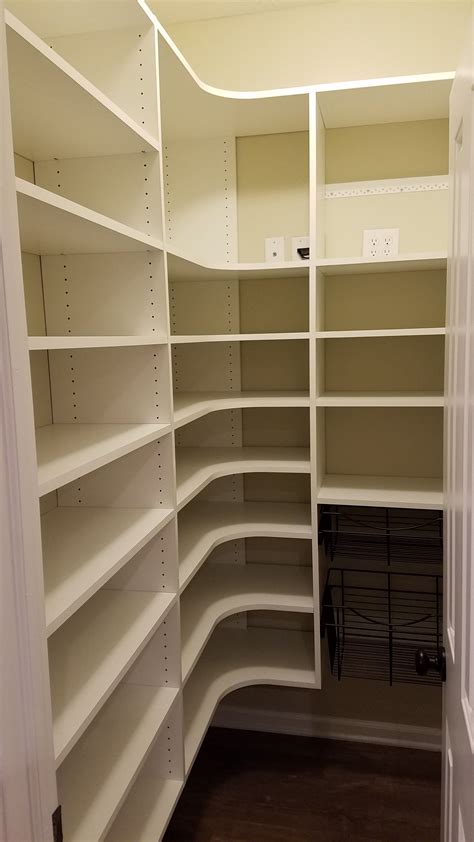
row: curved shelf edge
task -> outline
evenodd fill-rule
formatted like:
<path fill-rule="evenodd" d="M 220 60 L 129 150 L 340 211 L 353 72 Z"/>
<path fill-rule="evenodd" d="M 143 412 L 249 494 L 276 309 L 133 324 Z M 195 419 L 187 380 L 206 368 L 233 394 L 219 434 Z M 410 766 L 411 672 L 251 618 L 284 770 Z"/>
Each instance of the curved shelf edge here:
<path fill-rule="evenodd" d="M 309 393 L 305 392 L 235 392 L 221 393 L 217 392 L 201 393 L 197 392 L 193 393 L 179 392 L 175 394 L 174 427 L 176 429 L 213 412 L 244 408 L 275 408 L 284 407 L 297 408 L 310 406 Z"/>
<path fill-rule="evenodd" d="M 232 503 L 216 504 L 205 501 L 193 504 L 189 512 L 184 513 L 187 521 L 188 542 L 182 541 L 186 530 L 181 527 L 181 548 L 189 546 L 180 560 L 179 569 L 179 588 L 181 594 L 214 549 L 224 543 L 248 537 L 269 537 L 290 538 L 311 540 L 312 534 L 310 504 L 260 504 L 246 503 L 240 504 Z M 220 518 L 224 522 L 220 525 L 215 525 Z"/>
<path fill-rule="evenodd" d="M 144 0 L 138 0 L 139 5 L 143 8 L 150 19 L 155 25 L 159 33 L 192 79 L 203 92 L 225 99 L 248 100 L 269 98 L 302 94 L 309 94 L 313 92 L 320 92 L 344 90 L 349 88 L 376 87 L 403 83 L 441 81 L 454 79 L 455 71 L 388 77 L 366 80 L 350 80 L 343 82 L 306 85 L 275 89 L 247 91 L 218 88 L 205 82 L 198 76 L 168 32 Z"/>
<path fill-rule="evenodd" d="M 265 610 L 312 614 L 314 610 L 312 590 L 312 567 L 303 568 L 290 565 L 258 564 L 244 565 L 230 565 L 209 564 L 185 593 L 181 603 L 182 673 L 183 685 L 187 682 L 216 626 L 224 619 L 241 612 Z"/>
<path fill-rule="evenodd" d="M 185 766 L 186 776 L 190 770 L 218 704 L 229 693 L 242 687 L 260 684 L 301 687 L 318 689 L 320 682 L 315 670 L 313 642 L 313 634 L 306 632 L 293 632 L 253 628 L 248 630 L 222 629 L 214 633 L 199 664 L 184 690 Z"/>
<path fill-rule="evenodd" d="M 293 474 L 310 473 L 310 454 L 308 448 L 274 447 L 245 447 L 241 448 L 221 447 L 216 448 L 185 447 L 177 449 L 177 456 L 182 455 L 177 460 L 177 510 L 179 511 L 211 483 L 217 479 L 235 474 L 256 473 L 289 473 Z"/>

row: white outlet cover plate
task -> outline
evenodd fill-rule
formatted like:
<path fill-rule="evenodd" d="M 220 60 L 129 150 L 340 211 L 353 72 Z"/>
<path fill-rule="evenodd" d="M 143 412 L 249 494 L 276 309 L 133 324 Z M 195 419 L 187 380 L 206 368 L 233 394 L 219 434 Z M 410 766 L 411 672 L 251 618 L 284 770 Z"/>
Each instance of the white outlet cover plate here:
<path fill-rule="evenodd" d="M 363 233 L 363 257 L 379 260 L 388 259 L 395 257 L 399 254 L 399 228 L 391 229 L 365 229 Z"/>
<path fill-rule="evenodd" d="M 284 255 L 285 248 L 284 237 L 273 237 L 269 238 L 265 238 L 265 262 L 283 262 L 285 258 Z"/>

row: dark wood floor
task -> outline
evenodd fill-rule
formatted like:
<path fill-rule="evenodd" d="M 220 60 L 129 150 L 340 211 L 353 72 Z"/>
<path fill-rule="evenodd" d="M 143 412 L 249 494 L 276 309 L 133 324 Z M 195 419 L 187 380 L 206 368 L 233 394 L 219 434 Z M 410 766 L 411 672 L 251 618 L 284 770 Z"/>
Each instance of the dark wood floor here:
<path fill-rule="evenodd" d="M 213 728 L 209 731 L 166 834 L 163 842 L 439 842 L 440 775 L 441 759 L 437 753 L 325 740 Z"/>

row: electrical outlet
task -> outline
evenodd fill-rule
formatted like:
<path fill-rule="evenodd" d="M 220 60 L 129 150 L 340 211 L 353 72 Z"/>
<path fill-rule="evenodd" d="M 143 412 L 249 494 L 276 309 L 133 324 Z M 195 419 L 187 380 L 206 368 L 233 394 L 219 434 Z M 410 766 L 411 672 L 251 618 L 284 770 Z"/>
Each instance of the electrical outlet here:
<path fill-rule="evenodd" d="M 399 251 L 399 227 L 392 229 L 366 229 L 363 233 L 363 256 L 376 259 L 386 259 L 398 255 Z"/>
<path fill-rule="evenodd" d="M 265 238 L 265 262 L 284 262 L 284 237 L 274 237 L 272 238 Z"/>
<path fill-rule="evenodd" d="M 295 261 L 302 259 L 298 252 L 298 248 L 309 248 L 309 236 L 301 236 L 299 237 L 293 237 L 291 241 L 292 247 L 292 260 Z"/>

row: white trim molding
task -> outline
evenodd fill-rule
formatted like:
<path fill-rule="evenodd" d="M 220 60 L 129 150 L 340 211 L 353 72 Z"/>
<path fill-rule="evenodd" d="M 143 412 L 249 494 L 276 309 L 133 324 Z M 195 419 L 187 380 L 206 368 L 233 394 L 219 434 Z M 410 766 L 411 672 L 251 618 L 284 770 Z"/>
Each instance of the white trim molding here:
<path fill-rule="evenodd" d="M 217 710 L 211 723 L 212 726 L 254 731 L 286 734 L 383 745 L 387 745 L 433 751 L 441 751 L 441 730 L 422 726 L 415 726 L 396 723 L 351 719 L 281 711 L 277 711 L 222 704 Z"/>

